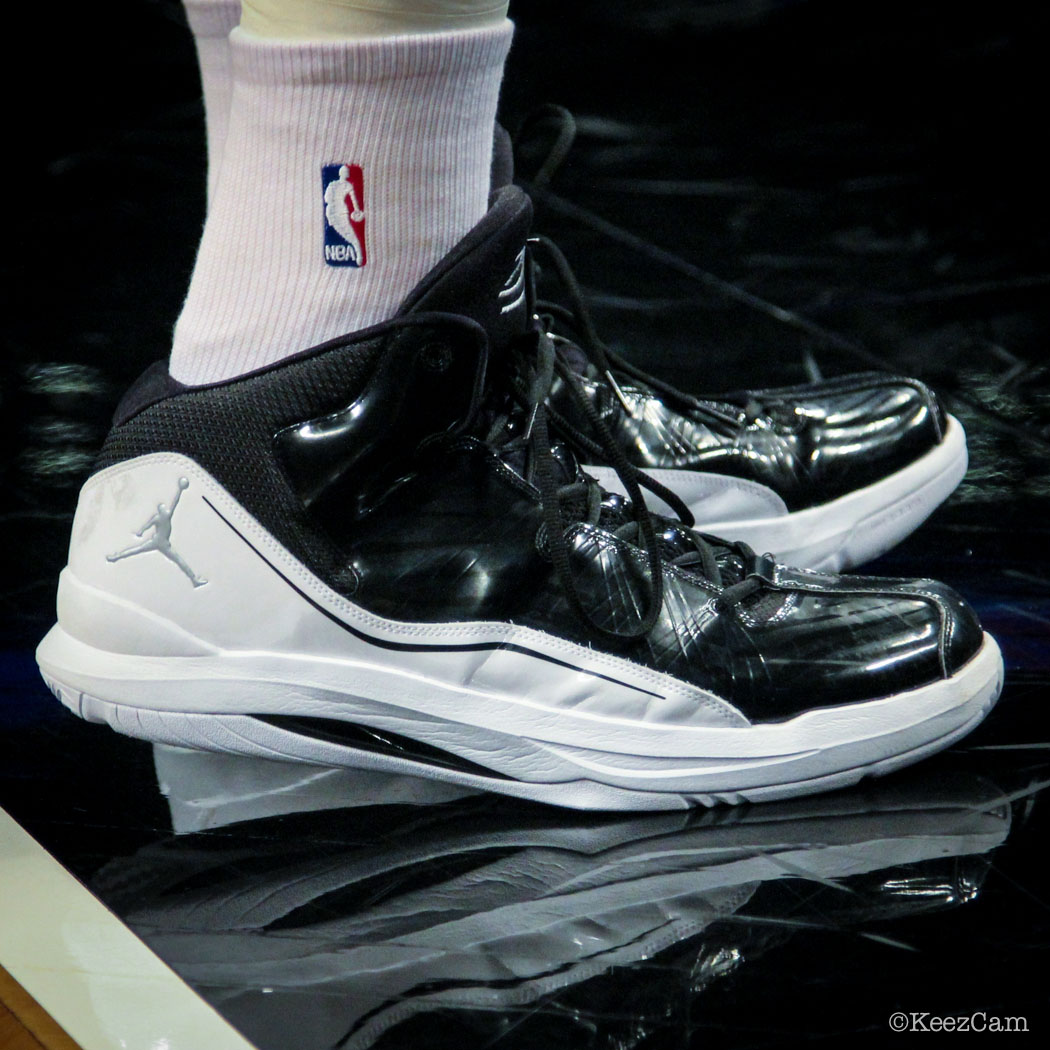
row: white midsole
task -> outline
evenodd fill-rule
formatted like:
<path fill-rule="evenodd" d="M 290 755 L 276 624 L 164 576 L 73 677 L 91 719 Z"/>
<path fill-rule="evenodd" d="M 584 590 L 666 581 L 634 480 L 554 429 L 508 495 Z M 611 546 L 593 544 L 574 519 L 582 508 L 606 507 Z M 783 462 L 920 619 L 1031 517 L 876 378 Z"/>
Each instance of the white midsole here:
<path fill-rule="evenodd" d="M 106 653 L 84 645 L 56 625 L 40 646 L 37 658 L 46 677 L 69 691 L 102 699 L 130 713 L 179 716 L 278 715 L 341 720 L 406 736 L 519 780 L 551 784 L 581 777 L 637 790 L 730 791 L 815 778 L 884 759 L 945 735 L 995 698 L 1001 684 L 1001 658 L 994 640 L 987 636 L 980 652 L 952 678 L 879 700 L 809 711 L 783 722 L 736 728 L 660 725 L 548 708 L 520 698 L 474 691 L 438 679 L 417 679 L 398 669 L 275 653 L 238 653 L 175 659 Z M 529 657 L 515 654 L 527 676 Z M 329 762 L 333 755 L 318 753 L 313 760 Z"/>

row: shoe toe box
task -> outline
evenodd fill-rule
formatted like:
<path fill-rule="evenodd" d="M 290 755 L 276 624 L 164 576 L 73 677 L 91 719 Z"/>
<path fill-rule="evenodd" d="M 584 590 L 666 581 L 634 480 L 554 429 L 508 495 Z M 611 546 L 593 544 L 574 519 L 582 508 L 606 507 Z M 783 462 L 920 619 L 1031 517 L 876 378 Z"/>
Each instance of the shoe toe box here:
<path fill-rule="evenodd" d="M 915 380 L 874 379 L 825 394 L 799 406 L 797 410 L 808 423 L 808 478 L 814 500 L 818 502 L 870 485 L 905 467 L 938 445 L 946 432 L 947 418 L 943 405 L 928 387 Z"/>
<path fill-rule="evenodd" d="M 931 581 L 900 581 L 839 578 L 807 574 L 783 611 L 767 624 L 741 626 L 750 636 L 752 653 L 762 650 L 761 673 L 752 659 L 748 668 L 736 667 L 732 676 L 733 702 L 752 721 L 779 721 L 811 709 L 853 704 L 898 695 L 951 677 L 979 652 L 984 638 L 979 620 L 970 606 L 950 587 Z"/>
<path fill-rule="evenodd" d="M 905 589 L 927 598 L 936 604 L 940 625 L 940 650 L 943 673 L 948 676 L 955 674 L 977 654 L 984 642 L 984 632 L 975 610 L 952 588 L 942 583 L 923 580 L 907 584 Z"/>

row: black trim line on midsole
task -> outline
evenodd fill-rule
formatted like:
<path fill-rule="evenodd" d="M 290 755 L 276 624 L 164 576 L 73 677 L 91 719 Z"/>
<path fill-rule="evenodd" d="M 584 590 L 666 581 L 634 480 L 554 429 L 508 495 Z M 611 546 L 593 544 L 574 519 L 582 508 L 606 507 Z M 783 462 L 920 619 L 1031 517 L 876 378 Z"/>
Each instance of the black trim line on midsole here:
<path fill-rule="evenodd" d="M 385 755 L 429 766 L 502 781 L 512 781 L 517 779 L 437 747 L 395 733 L 348 721 L 311 716 L 256 714 L 251 717 L 270 726 L 304 737 L 331 743 L 364 753 Z"/>
<path fill-rule="evenodd" d="M 277 575 L 314 608 L 331 621 L 361 640 L 387 650 L 413 652 L 463 652 L 504 650 L 532 657 L 659 699 L 666 699 L 663 695 L 557 658 L 513 643 L 502 642 L 447 644 L 415 644 L 395 642 L 369 635 L 341 619 L 312 598 L 283 573 L 230 522 L 207 497 L 202 495 L 202 499 L 225 524 Z"/>

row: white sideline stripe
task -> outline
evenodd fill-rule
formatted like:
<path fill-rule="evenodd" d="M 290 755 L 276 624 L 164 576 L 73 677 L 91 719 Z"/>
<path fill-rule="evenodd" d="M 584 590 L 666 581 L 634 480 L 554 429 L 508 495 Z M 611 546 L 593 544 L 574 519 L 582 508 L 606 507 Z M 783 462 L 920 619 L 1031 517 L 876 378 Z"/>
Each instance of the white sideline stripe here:
<path fill-rule="evenodd" d="M 252 1046 L 224 1020 L 6 813 L 0 808 L 0 963 L 84 1050 L 253 1050 Z"/>

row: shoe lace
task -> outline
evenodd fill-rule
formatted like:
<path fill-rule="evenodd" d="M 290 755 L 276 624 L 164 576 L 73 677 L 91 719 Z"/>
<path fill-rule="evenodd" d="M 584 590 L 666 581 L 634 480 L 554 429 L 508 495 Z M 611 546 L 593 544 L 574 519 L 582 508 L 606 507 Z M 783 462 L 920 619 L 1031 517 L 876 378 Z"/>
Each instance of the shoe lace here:
<path fill-rule="evenodd" d="M 594 635 L 612 644 L 625 644 L 641 639 L 654 627 L 664 605 L 664 566 L 703 576 L 718 588 L 717 602 L 722 609 L 735 606 L 772 581 L 773 563 L 768 556 L 758 556 L 745 543 L 730 543 L 692 531 L 692 515 L 676 495 L 629 462 L 573 373 L 557 352 L 556 340 L 539 324 L 513 343 L 505 382 L 492 385 L 497 407 L 489 406 L 483 440 L 507 459 L 520 457 L 531 465 L 531 476 L 541 499 L 542 521 L 536 544 L 549 556 L 566 599 L 576 615 Z M 572 461 L 570 478 L 551 431 L 552 421 L 556 435 L 565 445 L 587 448 L 613 468 L 629 497 L 621 508 L 628 520 L 607 529 L 616 539 L 641 549 L 646 567 L 642 611 L 634 626 L 613 630 L 600 623 L 587 605 L 573 568 L 570 535 L 575 524 L 601 527 L 612 497 Z M 665 528 L 672 523 L 654 517 L 644 502 L 643 487 L 673 506 L 686 528 L 673 525 L 677 553 L 669 558 L 663 553 L 655 522 L 659 519 Z M 548 396 L 557 373 L 591 426 L 591 436 L 578 430 L 549 407 Z M 735 554 L 744 570 L 744 578 L 729 583 L 716 555 L 716 546 Z"/>
<path fill-rule="evenodd" d="M 586 354 L 608 384 L 628 415 L 636 417 L 636 408 L 626 396 L 616 375 L 630 377 L 662 395 L 672 405 L 719 428 L 730 428 L 730 432 L 768 415 L 768 409 L 756 395 L 750 395 L 742 407 L 728 406 L 726 412 L 711 402 L 703 401 L 646 372 L 613 351 L 598 335 L 577 280 L 564 255 L 553 241 L 542 235 L 530 240 L 553 264 L 571 307 L 546 299 L 537 299 L 537 309 L 549 332 L 556 337 L 555 327 L 559 323 L 569 328 L 577 337 L 574 341 Z M 551 103 L 538 107 L 526 116 L 513 137 L 514 152 L 518 155 L 523 144 L 542 126 L 553 126 L 555 135 L 530 182 L 535 187 L 546 187 L 571 151 L 577 132 L 576 121 L 570 111 L 559 105 Z"/>
<path fill-rule="evenodd" d="M 544 236 L 536 236 L 529 239 L 535 255 L 543 254 L 552 264 L 570 306 L 545 299 L 537 299 L 536 308 L 541 322 L 555 340 L 570 344 L 581 350 L 609 386 L 629 416 L 637 418 L 637 409 L 628 398 L 621 384 L 621 377 L 626 376 L 663 395 L 665 401 L 694 418 L 700 419 L 720 430 L 736 431 L 768 415 L 768 409 L 757 396 L 751 395 L 741 408 L 727 405 L 723 409 L 711 402 L 701 400 L 646 372 L 611 349 L 598 335 L 578 282 L 565 256 L 552 240 Z M 576 338 L 569 341 L 555 330 L 559 323 L 573 332 Z"/>

